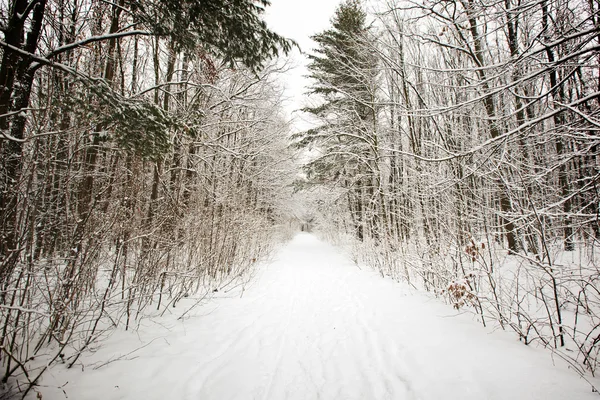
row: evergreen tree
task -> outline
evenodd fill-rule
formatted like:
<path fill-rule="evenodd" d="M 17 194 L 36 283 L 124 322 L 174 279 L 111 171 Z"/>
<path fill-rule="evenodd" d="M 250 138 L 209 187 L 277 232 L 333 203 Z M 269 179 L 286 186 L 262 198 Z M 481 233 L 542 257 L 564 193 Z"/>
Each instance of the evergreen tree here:
<path fill-rule="evenodd" d="M 311 62 L 309 66 L 310 76 L 315 81 L 309 93 L 321 96 L 322 102 L 317 106 L 305 109 L 321 121 L 321 126 L 301 134 L 300 146 L 316 146 L 322 154 L 306 166 L 308 178 L 318 183 L 335 182 L 346 190 L 346 197 L 357 237 L 363 240 L 366 226 L 375 235 L 377 214 L 372 200 L 376 197 L 379 179 L 377 160 L 378 153 L 376 92 L 377 88 L 377 58 L 365 44 L 373 41 L 366 15 L 358 0 L 347 0 L 338 7 L 332 21 L 332 28 L 312 37 L 318 46 L 314 54 L 309 56 Z"/>

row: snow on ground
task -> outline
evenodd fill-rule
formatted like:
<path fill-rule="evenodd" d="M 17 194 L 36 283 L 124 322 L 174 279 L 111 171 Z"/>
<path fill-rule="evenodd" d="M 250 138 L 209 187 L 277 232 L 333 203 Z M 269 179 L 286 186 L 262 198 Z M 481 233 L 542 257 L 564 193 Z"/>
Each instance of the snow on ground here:
<path fill-rule="evenodd" d="M 274 261 L 263 266 L 254 282 L 245 292 L 213 299 L 194 317 L 182 323 L 173 319 L 144 320 L 138 333 L 117 332 L 94 354 L 83 359 L 85 373 L 81 367 L 67 371 L 63 366 L 54 367 L 42 383 L 43 399 L 65 399 L 65 393 L 51 386 L 62 385 L 69 399 L 141 399 L 247 400 L 324 399 L 478 399 L 598 399 L 583 379 L 557 362 L 554 366 L 549 352 L 520 344 L 512 333 L 486 330 L 468 315 L 459 315 L 448 306 L 370 271 L 360 269 L 338 250 L 308 234 L 300 234 L 278 252 Z M 92 366 L 142 347 L 137 351 L 96 370 Z"/>

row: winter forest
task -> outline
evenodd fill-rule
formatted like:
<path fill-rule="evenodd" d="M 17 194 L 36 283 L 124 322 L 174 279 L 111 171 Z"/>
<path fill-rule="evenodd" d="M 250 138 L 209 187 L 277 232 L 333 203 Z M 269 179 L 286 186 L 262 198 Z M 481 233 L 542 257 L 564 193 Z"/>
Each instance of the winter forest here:
<path fill-rule="evenodd" d="M 110 330 L 135 330 L 140 319 L 173 311 L 181 318 L 214 292 L 250 282 L 257 265 L 298 230 L 310 230 L 325 240 L 349 248 L 356 264 L 373 268 L 383 277 L 432 293 L 451 308 L 471 314 L 481 325 L 511 332 L 522 344 L 547 348 L 583 377 L 594 377 L 600 364 L 600 9 L 599 0 L 343 0 L 331 17 L 329 28 L 312 36 L 316 48 L 306 50 L 310 80 L 303 114 L 313 122 L 311 129 L 295 131 L 283 107 L 282 75 L 291 67 L 285 57 L 298 48 L 295 42 L 269 29 L 263 18 L 269 0 L 1 0 L 0 5 L 0 371 L 4 391 L 26 397 L 54 364 L 70 368 Z"/>

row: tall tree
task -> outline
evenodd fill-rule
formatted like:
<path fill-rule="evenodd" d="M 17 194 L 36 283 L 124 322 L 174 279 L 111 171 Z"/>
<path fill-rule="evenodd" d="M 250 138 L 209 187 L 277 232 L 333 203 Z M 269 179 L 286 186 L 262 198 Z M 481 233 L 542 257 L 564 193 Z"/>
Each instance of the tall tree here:
<path fill-rule="evenodd" d="M 370 234 L 378 234 L 380 229 L 380 218 L 384 215 L 377 208 L 382 204 L 377 197 L 380 192 L 378 127 L 377 84 L 377 59 L 364 43 L 372 39 L 366 19 L 366 14 L 357 0 L 347 0 L 339 6 L 332 20 L 332 28 L 312 37 L 318 46 L 309 58 L 311 62 L 309 66 L 310 76 L 315 82 L 309 93 L 319 96 L 320 104 L 306 109 L 318 118 L 321 125 L 302 134 L 300 146 L 315 146 L 321 154 L 307 165 L 308 177 L 318 182 L 340 184 L 346 191 L 346 201 L 352 218 L 356 236 L 363 240 L 368 229 Z"/>

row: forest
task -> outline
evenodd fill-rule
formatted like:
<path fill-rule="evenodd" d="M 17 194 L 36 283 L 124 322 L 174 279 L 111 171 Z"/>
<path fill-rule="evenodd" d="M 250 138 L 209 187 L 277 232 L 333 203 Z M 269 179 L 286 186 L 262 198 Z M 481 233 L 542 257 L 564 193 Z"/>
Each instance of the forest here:
<path fill-rule="evenodd" d="M 273 80 L 279 68 L 269 59 L 289 51 L 293 43 L 268 30 L 260 16 L 268 2 L 236 1 L 235 13 L 226 12 L 221 2 L 139 1 L 19 0 L 1 3 L 0 16 L 3 29 L 0 113 L 2 167 L 0 181 L 0 293 L 2 382 L 5 387 L 16 380 L 19 390 L 28 391 L 50 365 L 61 362 L 72 368 L 79 356 L 107 331 L 118 326 L 130 330 L 147 309 L 163 311 L 193 293 L 206 293 L 229 284 L 236 284 L 243 272 L 267 252 L 292 178 L 285 120 L 278 107 L 280 93 Z M 46 358 L 42 367 L 29 365 L 40 357 Z"/>
<path fill-rule="evenodd" d="M 0 3 L 0 312 L 0 372 L 3 390 L 27 395 L 51 366 L 61 363 L 70 368 L 111 329 L 135 330 L 139 319 L 175 308 L 183 297 L 201 300 L 212 292 L 250 280 L 255 265 L 302 223 L 334 243 L 351 247 L 355 263 L 375 268 L 382 275 L 434 293 L 460 312 L 472 312 L 482 324 L 514 332 L 525 345 L 545 346 L 583 376 L 596 374 L 600 357 L 600 206 L 598 193 L 600 137 L 600 3 L 596 0 L 343 0 L 332 19 L 330 28 L 313 36 L 316 47 L 308 50 L 311 82 L 305 112 L 316 122 L 312 129 L 294 133 L 282 106 L 281 76 L 288 67 L 284 59 L 297 45 L 269 29 L 262 18 L 269 0 L 5 0 Z"/>
<path fill-rule="evenodd" d="M 315 128 L 294 135 L 294 146 L 311 151 L 304 184 L 314 194 L 312 218 L 331 241 L 351 244 L 356 262 L 374 267 L 384 275 L 437 294 L 458 310 L 474 311 L 482 324 L 513 331 L 524 344 L 542 345 L 570 363 L 582 376 L 596 373 L 600 348 L 599 179 L 600 77 L 600 5 L 597 1 L 541 0 L 376 1 L 367 7 L 358 1 L 348 0 L 339 5 L 330 28 L 312 37 L 318 46 L 310 56 L 311 103 L 305 110 L 320 122 Z"/>

